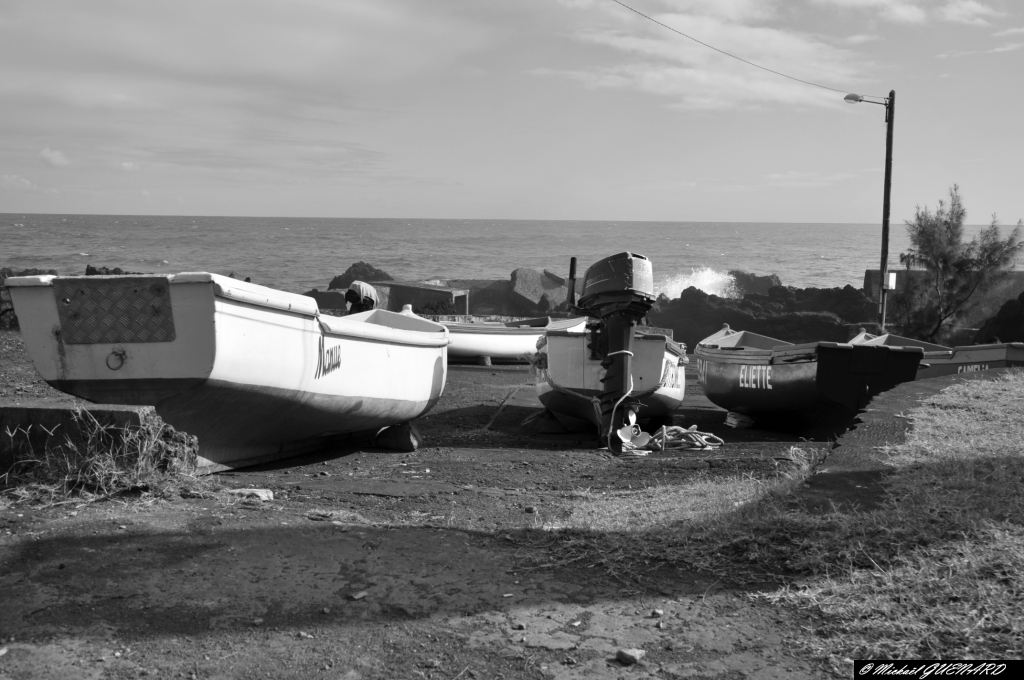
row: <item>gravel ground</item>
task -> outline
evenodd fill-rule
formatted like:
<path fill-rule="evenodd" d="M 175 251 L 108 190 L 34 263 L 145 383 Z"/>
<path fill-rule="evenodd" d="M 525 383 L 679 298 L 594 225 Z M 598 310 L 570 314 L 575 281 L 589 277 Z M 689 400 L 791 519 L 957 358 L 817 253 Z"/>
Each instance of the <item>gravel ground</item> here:
<path fill-rule="evenodd" d="M 523 565 L 544 555 L 507 539 L 508 531 L 528 532 L 539 546 L 544 540 L 544 523 L 556 519 L 557 499 L 574 490 L 621 492 L 714 476 L 777 474 L 774 458 L 795 444 L 824 452 L 829 445 L 809 443 L 798 433 L 728 430 L 722 423 L 725 413 L 706 402 L 694 381 L 676 420 L 722 434 L 730 444 L 715 455 L 667 455 L 627 461 L 606 455 L 590 433 L 528 434 L 518 424 L 537 408 L 525 367 L 452 367 L 441 403 L 418 423 L 429 445 L 410 455 L 370 449 L 333 451 L 216 476 L 225 487 L 273 489 L 273 502 L 246 501 L 222 492 L 167 502 L 69 503 L 44 509 L 0 503 L 0 678 L 448 678 L 821 678 L 828 670 L 799 650 L 805 615 L 750 601 L 745 592 L 706 575 L 663 568 L 636 582 L 585 564 L 570 568 L 524 569 Z M 0 334 L 0 398 L 70 400 L 36 378 L 17 332 Z M 635 666 L 615 659 L 626 648 L 646 652 Z"/>

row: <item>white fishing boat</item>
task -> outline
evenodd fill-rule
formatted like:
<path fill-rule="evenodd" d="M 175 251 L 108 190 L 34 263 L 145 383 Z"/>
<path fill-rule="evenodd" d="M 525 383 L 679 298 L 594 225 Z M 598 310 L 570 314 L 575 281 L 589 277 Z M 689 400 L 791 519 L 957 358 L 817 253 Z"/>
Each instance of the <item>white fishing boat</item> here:
<path fill-rule="evenodd" d="M 545 341 L 537 353 L 535 386 L 539 400 L 550 411 L 590 422 L 600 429 L 602 425 L 602 395 L 607 391 L 605 381 L 607 370 L 602 364 L 605 357 L 593 351 L 593 331 L 574 333 L 558 330 L 546 332 Z M 682 403 L 685 395 L 685 347 L 660 334 L 647 334 L 636 332 L 632 344 L 631 389 L 628 393 L 638 421 L 666 418 Z"/>
<path fill-rule="evenodd" d="M 528 363 L 524 356 L 530 356 L 536 351 L 537 343 L 546 331 L 555 330 L 582 334 L 586 322 L 585 318 L 557 319 L 541 317 L 537 318 L 505 322 L 440 322 L 449 330 L 451 342 L 448 349 L 449 360 L 459 361 L 478 361 L 484 358 L 501 362 Z"/>
<path fill-rule="evenodd" d="M 412 420 L 429 410 L 438 400 L 445 384 L 449 333 L 443 326 L 425 319 L 379 310 L 343 317 L 321 316 L 314 299 L 208 273 L 186 273 L 164 276 L 63 277 L 35 276 L 7 279 L 26 346 L 38 372 L 54 388 L 97 403 L 152 405 L 166 422 L 200 438 L 200 466 L 206 471 L 246 466 L 296 454 L 307 442 L 327 436 L 374 430 Z"/>

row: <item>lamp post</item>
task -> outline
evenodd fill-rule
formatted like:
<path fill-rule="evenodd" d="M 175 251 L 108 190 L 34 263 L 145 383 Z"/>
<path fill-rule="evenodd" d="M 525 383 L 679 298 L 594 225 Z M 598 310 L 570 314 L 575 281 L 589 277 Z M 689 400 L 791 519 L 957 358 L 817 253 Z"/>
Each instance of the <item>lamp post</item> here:
<path fill-rule="evenodd" d="M 892 162 L 893 132 L 895 100 L 895 91 L 891 90 L 887 98 L 882 98 L 882 101 L 871 101 L 880 98 L 853 94 L 846 95 L 844 99 L 850 103 L 859 103 L 864 102 L 886 106 L 886 120 L 887 127 L 883 206 L 881 257 L 879 297 L 879 321 L 881 332 L 885 333 L 885 327 L 888 262 L 889 227 Z"/>

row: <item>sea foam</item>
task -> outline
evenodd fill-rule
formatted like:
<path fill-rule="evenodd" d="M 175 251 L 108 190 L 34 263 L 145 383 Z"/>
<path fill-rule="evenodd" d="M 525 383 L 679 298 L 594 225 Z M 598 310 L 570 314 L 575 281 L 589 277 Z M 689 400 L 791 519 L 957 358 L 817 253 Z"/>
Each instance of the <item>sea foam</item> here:
<path fill-rule="evenodd" d="M 706 266 L 702 266 L 691 270 L 690 274 L 679 274 L 662 279 L 656 287 L 656 293 L 664 294 L 670 298 L 677 298 L 682 291 L 690 287 L 695 287 L 708 294 L 729 298 L 740 298 L 733 276 Z"/>

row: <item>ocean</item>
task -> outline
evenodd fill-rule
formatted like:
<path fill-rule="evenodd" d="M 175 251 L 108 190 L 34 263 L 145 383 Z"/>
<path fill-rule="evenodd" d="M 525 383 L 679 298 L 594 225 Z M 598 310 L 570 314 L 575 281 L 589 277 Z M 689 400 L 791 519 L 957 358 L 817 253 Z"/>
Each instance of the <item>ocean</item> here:
<path fill-rule="evenodd" d="M 326 288 L 329 281 L 356 261 L 365 261 L 402 280 L 457 279 L 504 279 L 519 266 L 568 274 L 570 256 L 578 257 L 580 273 L 595 260 L 627 250 L 652 259 L 657 290 L 674 297 L 690 284 L 714 294 L 728 293 L 728 270 L 738 269 L 758 274 L 777 274 L 785 286 L 812 287 L 862 286 L 864 270 L 879 266 L 881 228 L 879 224 L 820 224 L 506 220 L 119 216 L 0 213 L 0 267 L 54 269 L 63 274 L 82 274 L 87 264 L 156 273 L 206 271 L 252 278 L 255 283 L 294 292 Z M 898 254 L 909 246 L 903 224 L 892 224 L 890 238 L 890 266 L 898 266 Z"/>

